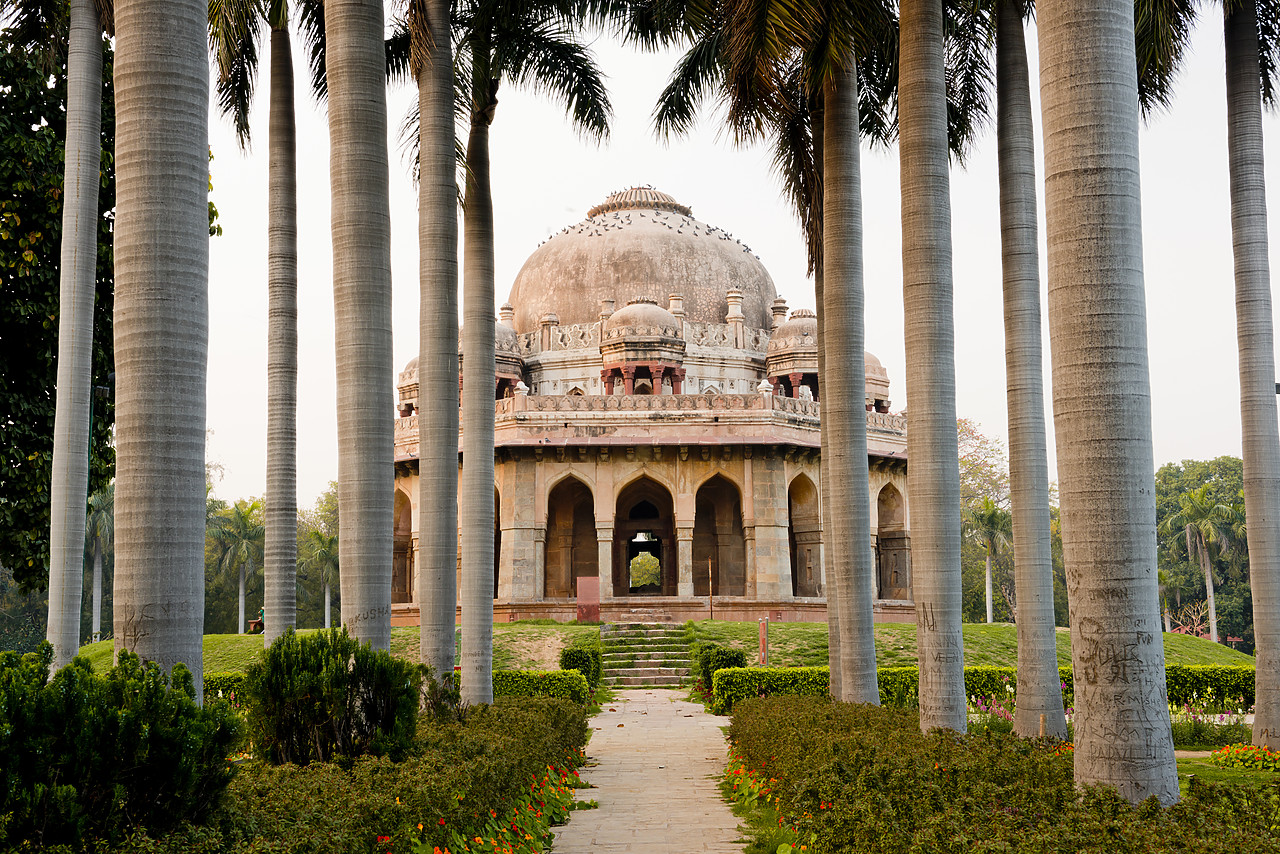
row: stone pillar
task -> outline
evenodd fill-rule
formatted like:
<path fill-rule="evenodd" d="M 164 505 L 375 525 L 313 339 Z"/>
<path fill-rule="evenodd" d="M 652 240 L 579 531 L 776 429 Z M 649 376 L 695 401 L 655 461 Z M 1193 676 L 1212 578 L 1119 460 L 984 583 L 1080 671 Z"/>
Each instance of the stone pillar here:
<path fill-rule="evenodd" d="M 606 395 L 612 395 L 614 392 L 615 369 L 602 369 L 601 375 Z"/>
<path fill-rule="evenodd" d="M 623 366 L 621 369 L 623 374 L 624 382 L 624 394 L 629 395 L 634 394 L 634 384 L 635 368 L 632 366 Z M 602 598 L 604 594 L 602 589 Z"/>
<path fill-rule="evenodd" d="M 682 387 L 685 376 L 685 370 L 682 368 L 672 369 L 672 393 L 678 395 L 683 393 Z"/>
<path fill-rule="evenodd" d="M 734 347 L 741 348 L 744 344 L 744 325 L 745 317 L 742 310 L 743 298 L 743 292 L 735 287 L 729 289 L 726 294 L 726 300 L 728 304 L 728 311 L 726 317 L 726 322 L 731 328 L 734 338 Z"/>
<path fill-rule="evenodd" d="M 600 581 L 600 598 L 602 602 L 614 598 L 613 587 L 613 526 L 609 526 L 597 526 L 598 560 L 598 574 Z"/>
<path fill-rule="evenodd" d="M 788 378 L 791 384 L 791 397 L 795 398 L 799 398 L 799 390 L 802 384 L 803 378 L 803 373 L 793 372 L 788 375 Z"/>
<path fill-rule="evenodd" d="M 541 526 L 533 528 L 534 597 L 535 601 L 542 601 L 546 598 L 545 583 L 545 561 L 546 527 Z"/>
<path fill-rule="evenodd" d="M 744 543 L 746 570 L 745 595 L 751 599 L 757 598 L 758 592 L 756 562 L 755 527 L 753 523 L 749 525 L 744 523 Z"/>
<path fill-rule="evenodd" d="M 676 532 L 677 540 L 677 556 L 678 584 L 677 595 L 683 598 L 692 598 L 694 594 L 693 571 L 693 527 L 678 527 Z"/>
<path fill-rule="evenodd" d="M 788 532 L 788 497 L 783 458 L 772 448 L 761 458 L 757 455 L 753 467 L 753 511 L 755 558 L 756 596 L 766 600 L 792 599 L 790 555 Z"/>

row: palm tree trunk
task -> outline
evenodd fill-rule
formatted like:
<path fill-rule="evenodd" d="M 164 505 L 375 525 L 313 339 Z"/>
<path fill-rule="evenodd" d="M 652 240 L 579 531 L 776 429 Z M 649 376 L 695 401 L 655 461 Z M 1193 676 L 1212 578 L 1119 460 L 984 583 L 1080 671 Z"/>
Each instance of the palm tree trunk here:
<path fill-rule="evenodd" d="M 986 617 L 986 623 L 989 624 L 993 623 L 993 603 L 992 588 L 991 555 L 990 550 L 988 550 L 985 557 L 985 595 Z"/>
<path fill-rule="evenodd" d="M 923 730 L 947 727 L 963 732 L 968 721 L 963 669 L 963 639 L 961 631 L 959 478 L 955 394 L 953 295 L 951 259 L 948 149 L 941 0 L 904 0 L 900 5 L 900 159 L 903 248 L 903 275 L 908 401 L 908 488 L 911 499 L 913 590 L 916 608 L 920 682 L 920 723 Z"/>
<path fill-rule="evenodd" d="M 1197 553 L 1200 567 L 1205 579 L 1210 635 L 1210 640 L 1214 643 L 1219 643 L 1219 638 L 1217 624 L 1215 591 L 1210 558 L 1207 545 L 1201 537 L 1197 537 Z"/>
<path fill-rule="evenodd" d="M 394 477 L 393 447 L 394 387 L 391 346 L 391 302 L 387 125 L 383 4 L 359 0 L 327 0 L 324 10 L 327 45 L 326 69 L 329 97 L 331 207 L 338 400 L 339 530 L 342 621 L 356 638 L 380 649 L 389 649 Z"/>
<path fill-rule="evenodd" d="M 101 541 L 95 537 L 94 546 L 92 592 L 92 616 L 91 625 L 93 642 L 98 642 L 101 638 L 102 579 L 103 567 Z"/>
<path fill-rule="evenodd" d="M 241 564 L 238 576 L 239 587 L 238 594 L 238 611 L 237 634 L 244 634 L 246 630 L 245 617 L 245 600 L 246 578 L 247 571 L 245 564 Z"/>
<path fill-rule="evenodd" d="M 824 86 L 823 201 L 823 282 L 825 367 L 829 379 L 822 391 L 823 421 L 828 435 L 827 464 L 831 528 L 828 558 L 829 576 L 837 579 L 835 603 L 838 614 L 840 700 L 851 702 L 879 704 L 873 625 L 873 563 L 871 547 L 865 400 L 864 313 L 857 79 L 852 57 L 849 68 L 834 73 Z"/>
<path fill-rule="evenodd" d="M 208 331 L 208 110 L 207 5 L 201 0 L 117 0 L 115 62 L 117 198 L 115 228 L 116 506 L 115 648 L 128 650 L 167 669 L 180 662 L 191 670 L 198 699 L 202 693 L 202 637 L 204 602 L 206 376 Z"/>
<path fill-rule="evenodd" d="M 419 402 L 419 508 L 432 508 L 419 514 L 418 597 L 421 617 L 420 658 L 439 678 L 454 673 L 458 539 L 458 319 L 457 192 L 455 175 L 454 82 L 452 63 L 448 0 L 432 0 L 427 10 L 431 55 L 418 74 L 421 137 L 419 196 L 420 303 Z"/>
<path fill-rule="evenodd" d="M 297 323 L 297 192 L 294 84 L 290 36 L 286 26 L 271 29 L 271 76 L 269 138 L 268 211 L 268 288 L 269 310 L 268 345 L 268 426 L 264 548 L 264 646 L 296 625 L 297 509 L 296 483 L 298 334 Z"/>
<path fill-rule="evenodd" d="M 1272 308 L 1270 286 L 1262 122 L 1256 12 L 1253 4 L 1243 4 L 1225 15 L 1228 135 L 1244 466 L 1244 487 L 1256 649 L 1256 699 L 1253 744 L 1275 749 L 1280 748 L 1280 439 L 1277 428 Z"/>
<path fill-rule="evenodd" d="M 330 585 L 327 581 L 324 586 L 325 595 L 324 628 L 331 629 L 331 589 Z"/>
<path fill-rule="evenodd" d="M 492 112 L 474 109 L 466 153 L 468 170 L 464 216 L 464 284 L 463 411 L 461 495 L 462 618 L 461 679 L 462 700 L 472 704 L 492 702 L 492 647 L 494 540 L 494 379 L 495 375 L 493 221 L 490 181 L 488 135 Z M 489 96 L 487 75 L 477 69 L 473 83 L 473 97 L 480 101 Z"/>
<path fill-rule="evenodd" d="M 1065 740 L 1067 733 L 1056 651 L 1043 373 L 1034 138 L 1028 65 L 1021 4 L 1012 0 L 1002 0 L 997 7 L 996 65 L 997 115 L 1009 442 L 1015 594 L 1021 619 L 1016 620 L 1018 641 L 1016 734 L 1025 737 L 1038 736 L 1043 715 L 1046 734 Z"/>
<path fill-rule="evenodd" d="M 54 648 L 54 668 L 68 664 L 79 649 L 85 527 L 89 469 L 90 402 L 94 296 L 97 266 L 98 197 L 101 151 L 102 40 L 93 0 L 71 0 L 68 54 L 68 101 L 66 127 L 59 314 L 57 395 L 50 494 L 51 505 L 48 639 Z"/>
<path fill-rule="evenodd" d="M 1064 557 L 1072 610 L 1072 650 L 1075 679 L 1075 778 L 1077 785 L 1106 784 L 1134 803 L 1154 795 L 1164 805 L 1178 800 L 1158 603 L 1149 380 L 1141 240 L 1137 95 L 1133 5 L 1095 0 L 1044 0 L 1037 8 L 1045 148 L 1046 225 L 1053 389 Z"/>

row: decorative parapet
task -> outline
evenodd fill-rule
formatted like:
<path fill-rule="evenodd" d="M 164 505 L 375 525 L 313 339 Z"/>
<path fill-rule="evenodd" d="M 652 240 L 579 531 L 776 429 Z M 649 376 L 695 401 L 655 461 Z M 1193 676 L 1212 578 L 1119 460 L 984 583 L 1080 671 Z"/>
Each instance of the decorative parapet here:
<path fill-rule="evenodd" d="M 905 434 L 907 429 L 907 418 L 905 414 L 872 412 L 867 412 L 867 422 L 868 430 L 875 430 L 879 431 Z"/>

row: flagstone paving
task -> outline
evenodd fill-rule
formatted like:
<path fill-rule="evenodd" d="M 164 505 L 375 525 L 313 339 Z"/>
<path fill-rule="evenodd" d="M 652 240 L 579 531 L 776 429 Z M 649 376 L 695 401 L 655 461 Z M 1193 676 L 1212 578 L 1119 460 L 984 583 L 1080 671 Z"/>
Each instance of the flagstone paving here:
<path fill-rule="evenodd" d="M 615 691 L 617 699 L 589 721 L 593 731 L 587 750 L 589 766 L 581 770 L 581 777 L 596 788 L 578 790 L 578 799 L 599 801 L 599 809 L 574 811 L 568 824 L 556 830 L 554 854 L 618 854 L 622 852 L 713 852 L 717 854 L 741 854 L 743 846 L 737 820 L 720 796 L 716 779 L 724 769 L 726 749 L 722 728 L 729 720 L 704 713 L 703 706 L 684 700 L 682 691 L 658 688 Z"/>

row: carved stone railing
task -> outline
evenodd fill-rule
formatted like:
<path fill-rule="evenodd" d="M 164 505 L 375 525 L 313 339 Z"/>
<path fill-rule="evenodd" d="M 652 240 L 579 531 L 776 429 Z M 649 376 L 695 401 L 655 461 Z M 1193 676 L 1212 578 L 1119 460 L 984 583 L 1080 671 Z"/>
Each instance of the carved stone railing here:
<path fill-rule="evenodd" d="M 873 412 L 867 412 L 867 423 L 868 429 L 877 429 L 892 432 L 900 432 L 905 433 L 907 429 L 907 417 L 903 414 Z"/>
<path fill-rule="evenodd" d="M 674 395 L 533 395 L 509 397 L 495 402 L 495 416 L 507 415 L 516 412 L 704 412 L 770 410 L 814 418 L 820 418 L 821 404 L 815 401 L 770 394 L 756 393 L 752 394 Z M 904 434 L 907 427 L 907 418 L 903 414 L 867 412 L 866 417 L 868 429 Z M 395 441 L 417 437 L 418 419 L 417 415 L 396 419 Z"/>

